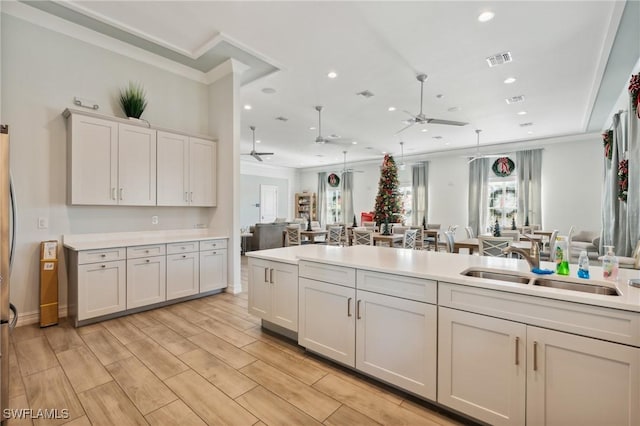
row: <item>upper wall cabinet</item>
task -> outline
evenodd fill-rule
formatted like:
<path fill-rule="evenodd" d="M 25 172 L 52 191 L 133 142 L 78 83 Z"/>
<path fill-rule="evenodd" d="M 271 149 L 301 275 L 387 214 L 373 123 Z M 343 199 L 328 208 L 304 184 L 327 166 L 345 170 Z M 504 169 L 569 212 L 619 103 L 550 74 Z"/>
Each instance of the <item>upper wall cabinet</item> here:
<path fill-rule="evenodd" d="M 213 141 L 166 132 L 158 131 L 157 162 L 158 171 L 157 204 L 164 206 L 188 205 L 193 206 L 216 206 L 216 182 L 215 167 L 217 154 L 216 149 L 217 144 Z"/>
<path fill-rule="evenodd" d="M 216 206 L 216 177 L 217 145 L 215 141 L 150 128 L 130 123 L 126 120 L 66 109 L 63 115 L 67 118 L 68 158 L 68 203 L 75 205 L 117 205 L 140 206 L 151 205 L 174 206 Z"/>

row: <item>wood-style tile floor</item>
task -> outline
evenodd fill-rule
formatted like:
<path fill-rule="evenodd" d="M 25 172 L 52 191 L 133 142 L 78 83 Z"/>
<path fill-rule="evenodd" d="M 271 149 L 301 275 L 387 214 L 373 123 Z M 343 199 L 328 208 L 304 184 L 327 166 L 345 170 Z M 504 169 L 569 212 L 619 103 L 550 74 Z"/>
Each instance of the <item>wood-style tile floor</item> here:
<path fill-rule="evenodd" d="M 26 419 L 9 419 L 8 424 L 131 425 L 310 425 L 314 424 L 339 425 L 381 424 L 390 425 L 456 425 L 461 424 L 412 397 L 307 353 L 293 342 L 262 331 L 259 319 L 247 313 L 247 292 L 235 296 L 225 293 L 74 329 L 64 320 L 60 325 L 42 329 L 35 325 L 18 328 L 12 332 L 10 350 L 10 407 L 14 409 L 32 409 Z M 68 419 L 38 419 L 38 409 L 58 409 L 59 417 L 64 417 L 63 409 L 68 410 Z M 246 261 L 243 257 L 242 269 L 243 289 L 247 280 Z"/>

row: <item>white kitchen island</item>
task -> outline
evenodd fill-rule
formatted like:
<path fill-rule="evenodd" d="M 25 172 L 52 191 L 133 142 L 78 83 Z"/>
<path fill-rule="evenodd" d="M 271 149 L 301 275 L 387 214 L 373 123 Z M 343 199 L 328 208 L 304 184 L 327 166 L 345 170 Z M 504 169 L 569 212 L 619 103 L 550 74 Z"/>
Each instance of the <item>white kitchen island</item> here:
<path fill-rule="evenodd" d="M 640 289 L 627 285 L 628 278 L 640 278 L 640 271 L 622 270 L 618 282 L 607 282 L 601 279 L 579 280 L 573 264 L 570 277 L 550 276 L 559 281 L 574 281 L 616 289 L 618 295 L 595 294 L 536 285 L 527 263 L 521 260 L 363 246 L 337 247 L 315 245 L 249 252 L 249 311 L 263 318 L 263 325 L 297 339 L 299 344 L 309 350 L 445 407 L 485 422 L 498 425 L 639 425 L 640 419 Z M 521 283 L 462 275 L 469 269 L 508 272 L 521 277 Z M 601 267 L 591 267 L 591 277 L 601 277 Z M 553 264 L 543 262 L 542 267 L 552 268 Z M 288 268 L 286 273 L 280 271 L 285 264 Z"/>

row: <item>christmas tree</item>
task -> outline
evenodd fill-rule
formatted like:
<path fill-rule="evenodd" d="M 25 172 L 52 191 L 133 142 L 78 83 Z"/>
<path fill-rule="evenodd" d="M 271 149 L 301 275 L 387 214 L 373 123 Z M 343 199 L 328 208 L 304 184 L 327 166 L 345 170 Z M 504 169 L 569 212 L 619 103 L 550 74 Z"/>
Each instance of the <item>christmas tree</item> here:
<path fill-rule="evenodd" d="M 398 189 L 398 181 L 397 168 L 393 157 L 388 154 L 386 154 L 383 160 L 379 184 L 378 194 L 376 198 L 374 220 L 376 223 L 381 224 L 385 222 L 395 222 L 400 213 L 400 199 Z"/>
<path fill-rule="evenodd" d="M 501 232 L 499 223 L 497 219 L 496 219 L 493 232 L 493 236 L 495 237 L 499 237 L 501 236 Z"/>

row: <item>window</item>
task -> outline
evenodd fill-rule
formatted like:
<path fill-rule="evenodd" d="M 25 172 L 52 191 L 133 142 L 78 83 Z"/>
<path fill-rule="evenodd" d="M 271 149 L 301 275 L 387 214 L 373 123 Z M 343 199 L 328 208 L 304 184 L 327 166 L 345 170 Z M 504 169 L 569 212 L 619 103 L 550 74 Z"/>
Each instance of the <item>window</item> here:
<path fill-rule="evenodd" d="M 517 180 L 516 176 L 511 176 L 504 178 L 490 178 L 488 185 L 488 211 L 489 225 L 493 226 L 497 220 L 502 228 L 510 228 L 512 223 L 512 219 L 516 217 L 518 204 L 517 191 Z"/>
<path fill-rule="evenodd" d="M 411 224 L 412 216 L 412 185 L 406 186 L 399 186 L 398 191 L 400 198 L 402 223 L 407 224 Z"/>
<path fill-rule="evenodd" d="M 341 206 L 341 189 L 328 189 L 326 195 L 327 193 L 327 207 L 326 222 L 327 224 L 338 223 L 342 223 Z"/>

